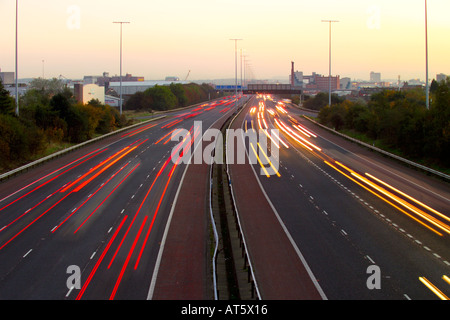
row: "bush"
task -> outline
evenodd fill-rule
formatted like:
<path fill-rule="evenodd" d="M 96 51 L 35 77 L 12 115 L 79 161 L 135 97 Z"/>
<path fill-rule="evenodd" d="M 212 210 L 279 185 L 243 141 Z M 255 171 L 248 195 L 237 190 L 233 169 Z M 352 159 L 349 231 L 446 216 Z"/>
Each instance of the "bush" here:
<path fill-rule="evenodd" d="M 421 90 L 414 90 L 402 92 L 391 90 L 386 90 L 373 95 L 366 106 L 356 102 L 346 101 L 321 108 L 318 116 L 319 122 L 337 130 L 346 129 L 355 131 L 375 140 L 379 140 L 385 145 L 391 148 L 402 152 L 403 156 L 441 166 L 450 167 L 450 78 L 448 80 L 437 85 L 431 97 L 431 106 L 429 110 L 425 108 L 425 92 Z"/>
<path fill-rule="evenodd" d="M 219 96 L 217 92 L 210 85 L 206 84 L 199 85 L 194 83 L 185 84 L 173 83 L 168 86 L 156 86 L 148 89 L 143 92 L 138 92 L 132 95 L 128 100 L 125 106 L 126 110 L 156 110 L 163 111 L 195 104 L 215 98 Z"/>
<path fill-rule="evenodd" d="M 14 163 L 23 162 L 28 160 L 35 154 L 43 149 L 44 145 L 44 135 L 43 131 L 32 123 L 25 123 L 14 116 L 8 115 L 0 114 L 0 164 L 2 168 L 12 168 Z"/>

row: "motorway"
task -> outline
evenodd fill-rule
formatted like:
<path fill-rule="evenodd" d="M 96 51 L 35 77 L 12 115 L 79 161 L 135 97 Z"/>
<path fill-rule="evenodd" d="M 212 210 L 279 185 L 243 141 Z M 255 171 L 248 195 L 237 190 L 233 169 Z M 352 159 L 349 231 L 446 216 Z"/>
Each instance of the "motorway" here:
<path fill-rule="evenodd" d="M 219 128 L 235 111 L 233 98 L 229 97 L 171 113 L 166 118 L 153 121 L 86 146 L 0 183 L 0 299 L 91 300 L 95 299 L 212 300 L 210 251 L 210 225 L 208 219 L 208 164 L 187 165 L 188 150 L 196 150 L 196 142 L 208 128 Z M 246 142 L 244 151 L 249 159 L 259 159 L 249 164 L 228 163 L 233 194 L 261 299 L 310 300 L 438 299 L 450 297 L 450 209 L 450 187 L 448 182 L 431 177 L 345 140 L 303 118 L 303 111 L 266 96 L 251 96 L 239 101 L 240 105 L 247 103 L 232 123 L 231 129 L 262 132 L 273 143 L 267 151 L 263 145 Z M 176 141 L 171 141 L 171 135 L 182 134 Z"/>
<path fill-rule="evenodd" d="M 450 187 L 448 183 L 412 169 L 341 138 L 301 117 L 303 111 L 268 96 L 253 98 L 233 124 L 232 129 L 266 131 L 269 143 L 275 141 L 267 151 L 255 143 L 245 142 L 248 156 L 257 158 L 245 175 L 241 165 L 230 165 L 229 170 L 242 225 L 262 298 L 296 299 L 300 297 L 336 300 L 347 299 L 363 300 L 386 299 L 404 300 L 445 299 L 450 296 Z M 302 262 L 305 269 L 285 269 L 288 254 L 291 264 Z M 245 193 L 245 183 L 252 185 L 253 193 L 261 193 L 258 199 Z M 295 249 L 299 261 L 292 261 L 292 253 L 279 253 L 291 246 Z M 251 210 L 251 203 L 266 203 L 270 209 Z M 272 129 L 278 129 L 279 136 L 270 133 Z M 297 292 L 290 292 L 297 282 Z"/>
<path fill-rule="evenodd" d="M 44 299 L 48 300 L 111 299 L 147 299 L 160 252 L 163 235 L 168 227 L 168 218 L 186 167 L 185 161 L 195 140 L 219 119 L 227 119 L 235 110 L 233 97 L 228 97 L 171 113 L 165 118 L 150 122 L 84 147 L 3 182 L 0 186 L 0 299 Z M 200 298 L 207 299 L 213 295 L 205 290 L 206 294 Z M 201 121 L 201 127 L 194 125 L 194 121 Z M 178 138 L 172 142 L 171 136 L 178 134 Z"/>

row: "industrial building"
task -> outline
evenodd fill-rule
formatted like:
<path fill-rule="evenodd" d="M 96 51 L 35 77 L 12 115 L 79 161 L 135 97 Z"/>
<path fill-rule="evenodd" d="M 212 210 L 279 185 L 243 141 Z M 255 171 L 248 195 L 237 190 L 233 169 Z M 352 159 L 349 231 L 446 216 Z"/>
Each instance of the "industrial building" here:
<path fill-rule="evenodd" d="M 100 101 L 100 103 L 105 104 L 105 88 L 97 85 L 95 84 L 75 84 L 74 87 L 74 95 L 76 99 L 79 103 L 87 104 L 90 100 L 96 99 Z"/>
<path fill-rule="evenodd" d="M 330 87 L 330 76 L 323 76 L 314 72 L 310 75 L 304 75 L 303 72 L 294 71 L 294 61 L 291 64 L 290 85 L 294 87 L 301 87 L 306 90 L 315 91 L 329 91 Z M 340 76 L 331 76 L 331 90 L 341 90 L 340 81 Z"/>
<path fill-rule="evenodd" d="M 15 73 L 13 72 L 0 72 L 0 79 L 4 86 L 5 85 L 11 85 L 15 83 Z"/>
<path fill-rule="evenodd" d="M 105 87 L 106 89 L 109 87 L 109 83 L 114 82 L 120 82 L 120 76 L 114 75 L 116 76 L 110 76 L 108 72 L 104 72 L 102 76 L 84 76 L 83 82 L 85 85 L 90 84 L 97 84 L 97 85 Z M 138 76 L 134 76 L 131 74 L 127 74 L 123 76 L 122 77 L 122 82 L 142 82 L 145 80 L 144 77 Z"/>
<path fill-rule="evenodd" d="M 127 82 L 122 82 L 122 94 L 125 95 L 132 95 L 136 93 L 137 92 L 142 92 L 157 85 L 162 86 L 167 86 L 173 83 L 173 81 L 158 81 L 154 80 L 156 81 L 149 81 Z M 120 82 L 110 82 L 109 84 L 109 88 L 114 90 L 115 92 L 120 93 Z M 180 84 L 186 84 L 189 82 L 183 81 L 178 81 L 175 83 Z"/>
<path fill-rule="evenodd" d="M 375 83 L 380 83 L 381 81 L 381 73 L 371 72 L 370 75 L 370 82 Z"/>

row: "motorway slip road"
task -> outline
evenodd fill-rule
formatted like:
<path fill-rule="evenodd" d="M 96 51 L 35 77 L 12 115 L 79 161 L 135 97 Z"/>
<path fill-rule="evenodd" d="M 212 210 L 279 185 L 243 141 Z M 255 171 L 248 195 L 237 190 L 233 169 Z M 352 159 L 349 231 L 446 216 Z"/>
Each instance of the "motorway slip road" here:
<path fill-rule="evenodd" d="M 244 235 L 258 286 L 262 299 L 267 300 L 319 300 L 326 299 L 316 280 L 312 276 L 308 267 L 302 259 L 301 254 L 291 241 L 277 217 L 276 213 L 268 201 L 259 184 L 251 165 L 247 164 L 229 164 L 229 171 L 235 199 Z M 233 123 L 231 129 L 239 129 L 248 110 L 244 109 Z M 235 148 L 240 141 L 236 141 Z"/>

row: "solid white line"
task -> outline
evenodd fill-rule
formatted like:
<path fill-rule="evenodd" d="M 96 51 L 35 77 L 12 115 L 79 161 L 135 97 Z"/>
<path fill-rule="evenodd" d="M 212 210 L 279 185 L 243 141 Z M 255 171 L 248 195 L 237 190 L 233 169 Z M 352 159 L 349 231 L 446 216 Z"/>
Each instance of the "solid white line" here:
<path fill-rule="evenodd" d="M 181 188 L 182 187 L 187 170 L 192 162 L 191 160 L 196 153 L 197 148 L 202 145 L 202 143 L 198 143 L 191 155 L 190 161 L 187 163 L 178 187 L 172 206 L 165 228 L 163 236 L 154 269 L 149 290 L 147 296 L 147 300 L 152 300 L 156 283 L 157 278 L 165 245 L 173 214 L 178 198 Z M 210 128 L 222 118 L 221 117 L 215 121 L 209 128 Z"/>
<path fill-rule="evenodd" d="M 300 251 L 297 245 L 290 234 L 278 213 L 268 196 L 263 187 L 253 166 L 250 165 L 262 192 L 265 196 L 265 197 L 272 209 L 281 226 L 288 238 L 291 244 L 296 252 L 307 272 L 311 280 L 318 291 L 323 300 L 328 300 L 326 296 L 310 268 L 304 257 Z M 245 141 L 243 141 L 244 145 L 245 145 Z M 247 156 L 249 159 L 248 153 Z M 242 138 L 244 140 L 243 135 Z"/>

